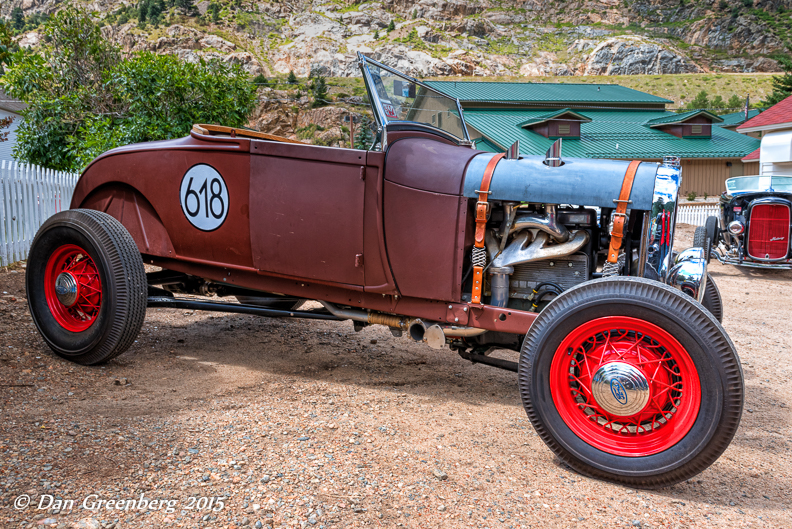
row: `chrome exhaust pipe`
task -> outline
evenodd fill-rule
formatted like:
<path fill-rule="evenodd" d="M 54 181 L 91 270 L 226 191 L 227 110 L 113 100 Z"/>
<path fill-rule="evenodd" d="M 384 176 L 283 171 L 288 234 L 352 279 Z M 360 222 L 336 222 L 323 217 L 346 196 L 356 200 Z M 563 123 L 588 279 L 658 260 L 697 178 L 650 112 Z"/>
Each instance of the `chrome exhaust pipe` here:
<path fill-rule="evenodd" d="M 526 231 L 516 235 L 512 243 L 507 246 L 492 262 L 492 266 L 500 268 L 513 266 L 534 261 L 564 257 L 580 250 L 589 240 L 589 233 L 584 230 L 578 230 L 571 239 L 564 243 L 548 246 L 549 236 L 546 232 L 539 232 L 534 241 L 530 242 L 531 233 Z"/>
<path fill-rule="evenodd" d="M 526 229 L 537 229 L 548 234 L 558 241 L 563 243 L 569 239 L 569 232 L 565 226 L 558 224 L 557 219 L 556 205 L 545 205 L 545 214 L 543 215 L 536 213 L 529 213 L 517 216 L 509 231 L 509 234 Z"/>

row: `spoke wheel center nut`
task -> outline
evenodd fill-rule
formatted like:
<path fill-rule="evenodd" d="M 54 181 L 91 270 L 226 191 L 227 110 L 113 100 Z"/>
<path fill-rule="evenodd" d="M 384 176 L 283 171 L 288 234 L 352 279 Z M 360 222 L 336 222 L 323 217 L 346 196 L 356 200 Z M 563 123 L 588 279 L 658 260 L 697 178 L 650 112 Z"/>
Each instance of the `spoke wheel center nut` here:
<path fill-rule="evenodd" d="M 64 306 L 69 307 L 75 304 L 78 298 L 78 284 L 73 275 L 67 272 L 63 272 L 58 275 L 55 282 L 55 290 L 57 298 Z"/>
<path fill-rule="evenodd" d="M 628 416 L 633 415 L 643 410 L 650 398 L 650 391 L 647 379 L 641 370 L 628 363 L 618 361 L 605 364 L 598 368 L 592 380 L 592 394 L 597 404 L 609 413 L 620 416 Z"/>

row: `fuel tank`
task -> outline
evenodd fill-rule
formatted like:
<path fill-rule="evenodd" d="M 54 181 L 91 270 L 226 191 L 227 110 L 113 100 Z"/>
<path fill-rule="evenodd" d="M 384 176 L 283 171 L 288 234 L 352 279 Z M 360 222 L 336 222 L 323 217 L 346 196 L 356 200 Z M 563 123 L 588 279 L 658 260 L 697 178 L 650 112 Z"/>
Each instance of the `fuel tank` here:
<path fill-rule="evenodd" d="M 542 203 L 580 205 L 613 208 L 620 192 L 629 161 L 600 159 L 564 158 L 564 165 L 557 167 L 550 167 L 544 164 L 542 156 L 526 156 L 519 159 L 503 159 L 498 163 L 492 179 L 490 200 L 503 200 Z M 632 189 L 630 209 L 651 210 L 656 176 L 660 163 L 644 162 L 638 168 Z M 468 163 L 463 184 L 463 197 L 476 198 L 486 166 L 494 154 L 481 152 Z"/>

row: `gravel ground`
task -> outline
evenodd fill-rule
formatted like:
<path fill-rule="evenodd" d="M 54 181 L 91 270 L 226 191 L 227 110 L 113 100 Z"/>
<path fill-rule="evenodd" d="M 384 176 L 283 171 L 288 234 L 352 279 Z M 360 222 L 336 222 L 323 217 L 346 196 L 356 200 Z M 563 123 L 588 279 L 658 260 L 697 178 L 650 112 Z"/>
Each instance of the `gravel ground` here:
<path fill-rule="evenodd" d="M 746 413 L 732 446 L 712 467 L 688 482 L 654 492 L 634 490 L 581 477 L 561 464 L 535 434 L 521 406 L 515 374 L 468 363 L 449 351 L 437 351 L 394 337 L 380 327 L 355 333 L 350 323 L 292 321 L 150 308 L 142 333 L 132 349 L 103 367 L 81 367 L 54 357 L 36 333 L 24 299 L 24 268 L 0 271 L 0 527 L 358 527 L 632 527 L 749 526 L 788 527 L 792 484 L 792 432 L 788 402 L 792 402 L 789 289 L 792 273 L 745 270 L 712 263 L 711 271 L 722 291 L 726 313 L 724 324 L 741 354 L 747 383 Z M 681 226 L 678 247 L 690 244 L 692 227 Z"/>

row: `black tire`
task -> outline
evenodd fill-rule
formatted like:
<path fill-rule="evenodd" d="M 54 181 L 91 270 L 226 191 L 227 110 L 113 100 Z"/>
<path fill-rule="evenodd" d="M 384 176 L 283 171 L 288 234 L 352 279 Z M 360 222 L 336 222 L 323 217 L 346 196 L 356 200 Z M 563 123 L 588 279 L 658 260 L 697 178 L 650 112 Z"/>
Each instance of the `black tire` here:
<path fill-rule="evenodd" d="M 303 299 L 286 298 L 283 300 L 272 300 L 273 296 L 269 297 L 262 297 L 238 295 L 235 298 L 242 304 L 254 305 L 269 309 L 290 311 L 297 310 L 305 304 L 307 300 Z"/>
<path fill-rule="evenodd" d="M 706 243 L 706 231 L 704 226 L 697 226 L 694 233 L 693 242 L 693 247 L 704 248 Z"/>
<path fill-rule="evenodd" d="M 704 226 L 697 227 L 694 233 L 693 243 L 693 247 L 704 248 L 706 255 L 707 263 L 710 263 L 712 248 L 718 244 L 719 226 L 719 221 L 717 216 L 711 216 L 706 219 Z"/>
<path fill-rule="evenodd" d="M 722 323 L 724 311 L 721 295 L 717 286 L 712 276 L 708 274 L 703 298 L 701 304 L 719 321 L 717 322 Z"/>
<path fill-rule="evenodd" d="M 59 357 L 84 365 L 94 365 L 108 361 L 128 349 L 139 333 L 145 317 L 147 300 L 147 283 L 142 259 L 134 240 L 120 222 L 103 212 L 77 209 L 58 213 L 49 218 L 40 228 L 32 244 L 27 264 L 26 285 L 29 308 L 34 322 L 45 341 Z M 55 313 L 64 310 L 59 304 L 58 298 L 47 293 L 46 282 L 53 280 L 48 274 L 48 264 L 67 245 L 74 245 L 88 254 L 77 259 L 90 259 L 101 282 L 101 300 L 88 327 L 81 330 L 70 329 L 62 324 L 63 316 L 56 317 Z"/>
<path fill-rule="evenodd" d="M 566 291 L 542 311 L 527 334 L 519 362 L 519 386 L 524 407 L 537 433 L 564 463 L 584 475 L 640 488 L 659 488 L 686 480 L 704 470 L 720 456 L 732 440 L 740 421 L 744 395 L 743 373 L 734 346 L 715 318 L 684 294 L 663 284 L 641 278 L 620 277 L 589 281 Z M 598 320 L 610 316 L 647 322 L 673 338 L 684 351 L 697 376 L 681 384 L 684 394 L 696 394 L 694 387 L 698 380 L 701 398 L 687 400 L 698 403 L 698 410 L 680 418 L 688 421 L 679 438 L 647 455 L 622 455 L 597 448 L 574 432 L 561 416 L 551 389 L 551 366 L 561 365 L 560 378 L 574 381 L 575 367 L 564 372 L 567 365 L 575 366 L 577 356 L 561 356 L 555 365 L 553 359 L 560 344 L 583 325 L 597 324 L 608 325 L 611 320 Z M 572 410 L 581 410 L 587 427 L 609 431 L 599 421 L 588 422 L 587 408 L 572 406 Z M 607 332 L 609 341 L 615 333 L 628 333 L 629 329 L 615 329 Z M 647 335 L 635 332 L 632 336 L 647 340 Z M 677 426 L 666 433 L 675 434 Z"/>

